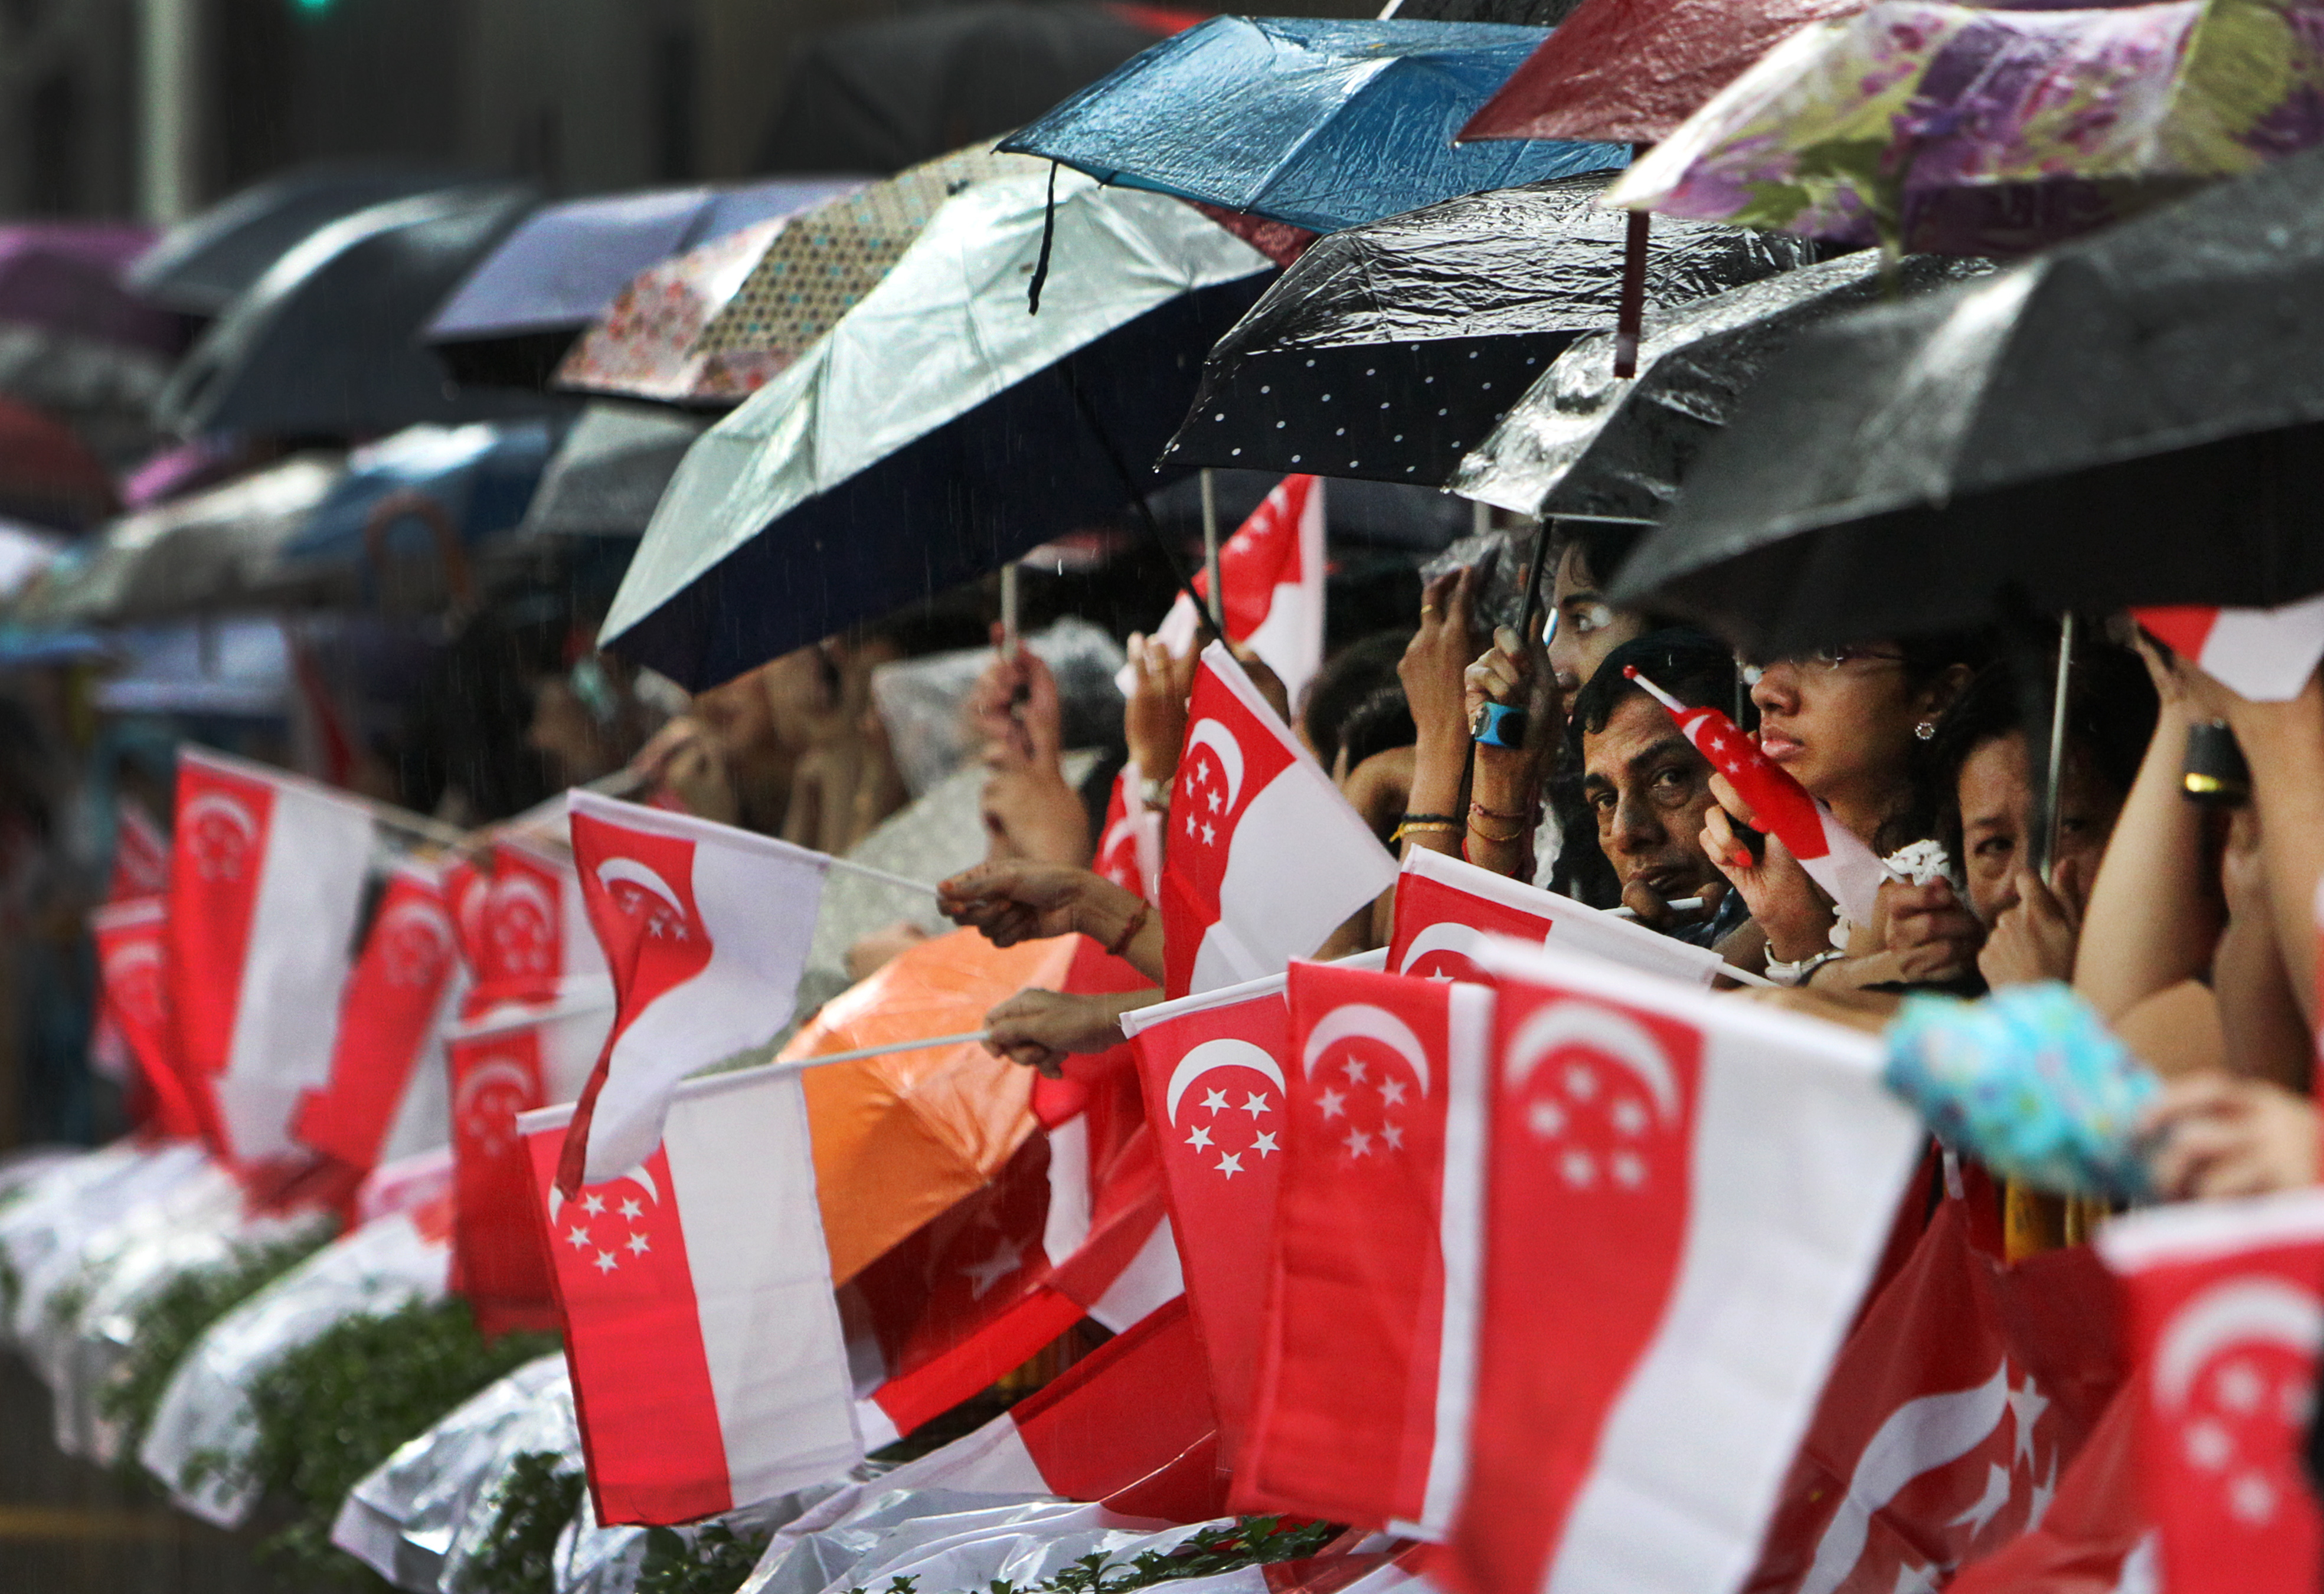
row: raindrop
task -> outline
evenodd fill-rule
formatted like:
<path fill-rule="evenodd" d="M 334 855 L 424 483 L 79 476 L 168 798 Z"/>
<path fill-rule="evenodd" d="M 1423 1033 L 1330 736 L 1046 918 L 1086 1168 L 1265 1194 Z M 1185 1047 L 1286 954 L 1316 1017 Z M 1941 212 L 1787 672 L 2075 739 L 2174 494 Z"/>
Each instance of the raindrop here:
<path fill-rule="evenodd" d="M 1481 390 L 1489 392 L 1492 386 L 1491 382 L 1486 382 L 1481 384 Z"/>
<path fill-rule="evenodd" d="M 1310 369 L 1314 368 L 1316 363 L 1314 359 L 1311 357 L 1305 363 L 1306 367 Z"/>
<path fill-rule="evenodd" d="M 1449 413 L 1448 409 L 1440 408 L 1438 413 L 1441 419 L 1444 417 Z"/>
<path fill-rule="evenodd" d="M 1365 374 L 1369 377 L 1377 375 L 1377 372 L 1376 368 L 1368 368 Z"/>
<path fill-rule="evenodd" d="M 1396 434 L 1393 439 L 1394 442 L 1400 443 L 1405 439 L 1403 434 Z"/>
<path fill-rule="evenodd" d="M 1276 424 L 1277 429 L 1284 429 L 1287 422 L 1279 419 Z"/>
<path fill-rule="evenodd" d="M 1472 360 L 1479 358 L 1479 351 L 1471 349 L 1469 354 L 1468 357 Z"/>
<path fill-rule="evenodd" d="M 1297 464 L 1301 462 L 1303 456 L 1299 454 L 1296 453 L 1290 456 L 1291 458 L 1291 463 Z"/>
<path fill-rule="evenodd" d="M 1227 419 L 1223 412 L 1214 412 L 1214 421 L 1222 422 Z"/>
<path fill-rule="evenodd" d="M 1271 385 L 1266 384 L 1262 384 L 1260 391 L 1262 394 L 1267 394 L 1271 392 Z"/>
<path fill-rule="evenodd" d="M 1332 395 L 1328 393 L 1322 394 L 1322 402 L 1329 402 L 1332 399 Z"/>
<path fill-rule="evenodd" d="M 1433 384 L 1434 378 L 1432 374 L 1424 378 L 1425 384 Z"/>
<path fill-rule="evenodd" d="M 1341 437 L 1344 437 L 1346 428 L 1340 428 L 1335 430 L 1335 436 Z"/>
<path fill-rule="evenodd" d="M 1239 456 L 1243 450 L 1239 447 L 1232 449 L 1231 453 L 1232 456 Z"/>

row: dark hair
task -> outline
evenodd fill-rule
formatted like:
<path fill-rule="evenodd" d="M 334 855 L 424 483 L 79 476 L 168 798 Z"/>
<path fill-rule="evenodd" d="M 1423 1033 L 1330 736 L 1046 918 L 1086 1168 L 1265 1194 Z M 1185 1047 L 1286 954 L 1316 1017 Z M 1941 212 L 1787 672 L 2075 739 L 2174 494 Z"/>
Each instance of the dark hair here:
<path fill-rule="evenodd" d="M 1416 728 L 1405 691 L 1400 685 L 1379 688 L 1347 715 L 1340 729 L 1340 749 L 1345 752 L 1347 767 L 1351 769 L 1379 752 L 1416 744 Z"/>
<path fill-rule="evenodd" d="M 1327 769 L 1334 765 L 1343 739 L 1345 724 L 1360 705 L 1384 688 L 1398 686 L 1397 668 L 1414 633 L 1410 627 L 1378 631 L 1350 644 L 1326 661 L 1307 687 L 1299 708 L 1299 720 L 1318 758 Z"/>
<path fill-rule="evenodd" d="M 2151 678 L 2135 653 L 2109 642 L 2093 642 L 2078 647 L 2067 700 L 2066 742 L 2069 752 L 2118 795 L 2127 796 L 2153 733 L 2160 707 Z M 1958 862 L 1962 842 L 1958 782 L 1963 768 L 1979 749 L 1997 738 L 2022 733 L 2047 735 L 2048 726 L 2029 726 L 2027 706 L 2017 670 L 2006 659 L 1986 667 L 1946 711 L 1926 747 L 1917 784 L 1928 825 Z"/>
<path fill-rule="evenodd" d="M 1554 544 L 1546 559 L 1552 568 L 1568 549 L 1579 549 L 1593 580 L 1601 587 L 1611 583 L 1649 527 L 1631 522 L 1560 518 L 1554 526 Z"/>

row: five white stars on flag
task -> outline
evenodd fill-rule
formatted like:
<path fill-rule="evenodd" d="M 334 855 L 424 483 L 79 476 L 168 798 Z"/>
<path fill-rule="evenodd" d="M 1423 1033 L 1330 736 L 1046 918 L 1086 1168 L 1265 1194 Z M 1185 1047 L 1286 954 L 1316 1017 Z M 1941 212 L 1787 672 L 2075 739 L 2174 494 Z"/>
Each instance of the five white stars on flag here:
<path fill-rule="evenodd" d="M 595 1256 L 586 1260 L 603 1276 L 619 1269 L 622 1258 L 618 1253 L 625 1249 L 634 1258 L 648 1253 L 651 1246 L 646 1235 L 632 1230 L 624 1240 L 615 1241 L 613 1249 L 597 1249 L 587 1225 L 576 1222 L 565 1234 L 566 1242 L 577 1251 L 595 1250 Z M 595 1218 L 605 1215 L 606 1201 L 601 1193 L 584 1194 L 578 1204 L 586 1217 Z M 619 1218 L 636 1221 L 642 1214 L 642 1203 L 633 1197 L 622 1200 L 616 1212 Z"/>
<path fill-rule="evenodd" d="M 1191 1126 L 1185 1143 L 1197 1153 L 1218 1151 L 1220 1159 L 1211 1166 L 1227 1180 L 1253 1170 L 1246 1166 L 1244 1159 L 1254 1154 L 1262 1161 L 1280 1149 L 1277 1133 L 1258 1129 L 1258 1119 L 1275 1109 L 1271 1098 L 1260 1092 L 1245 1092 L 1241 1103 L 1232 1102 L 1224 1089 L 1210 1088 L 1198 1108 L 1212 1116 L 1213 1123 Z M 1255 1135 L 1250 1146 L 1239 1151 L 1230 1152 L 1216 1143 L 1214 1133 L 1218 1113 L 1241 1111 L 1250 1114 Z"/>

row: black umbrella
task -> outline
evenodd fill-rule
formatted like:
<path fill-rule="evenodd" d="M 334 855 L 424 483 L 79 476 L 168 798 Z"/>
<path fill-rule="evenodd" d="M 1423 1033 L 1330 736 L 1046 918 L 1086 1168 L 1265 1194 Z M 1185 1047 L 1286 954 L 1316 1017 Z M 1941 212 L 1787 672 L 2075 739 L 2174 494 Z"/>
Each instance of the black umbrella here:
<path fill-rule="evenodd" d="M 1569 346 L 1464 461 L 1449 485 L 1463 496 L 1532 515 L 1653 523 L 1667 512 L 1692 461 L 1734 411 L 1757 377 L 1806 328 L 1840 312 L 1984 274 L 1992 269 L 1986 262 L 1930 255 L 1911 255 L 1891 269 L 1877 252 L 1863 251 L 1699 299 L 1647 323 L 1635 380 L 1615 376 L 1617 335 L 1609 330 L 1590 334 Z"/>
<path fill-rule="evenodd" d="M 1622 286 L 1626 216 L 1594 204 L 1610 179 L 1603 173 L 1469 196 L 1319 238 L 1212 352 L 1194 408 L 1163 455 L 1163 464 L 1269 469 L 1441 485 L 1506 410 L 1576 336 L 1613 324 Z M 1656 226 L 1646 280 L 1649 305 L 1673 306 L 1804 263 L 1812 246 L 1794 237 L 1692 222 Z"/>
<path fill-rule="evenodd" d="M 171 229 L 127 269 L 124 279 L 140 296 L 167 308 L 205 317 L 217 315 L 252 287 L 279 258 L 319 228 L 362 209 L 445 187 L 445 175 L 396 166 L 348 164 L 306 167 L 254 185 Z"/>
<path fill-rule="evenodd" d="M 210 327 L 175 374 L 157 406 L 161 423 L 185 433 L 234 431 L 314 436 L 384 432 L 422 421 L 449 422 L 541 411 L 556 403 L 538 395 L 454 388 L 442 364 L 419 342 L 420 327 L 454 284 L 536 201 L 529 189 L 495 185 L 436 192 L 374 207 L 331 224 L 290 252 Z"/>
<path fill-rule="evenodd" d="M 569 431 L 543 474 L 514 537 L 520 540 L 560 537 L 634 537 L 641 535 L 664 490 L 685 454 L 707 424 L 706 420 L 657 406 L 601 401 L 592 402 Z"/>
<path fill-rule="evenodd" d="M 2297 157 L 1990 277 L 1903 304 L 1858 312 L 1812 330 L 1770 369 L 1737 417 L 1698 459 L 1675 510 L 1627 561 L 1613 587 L 1614 601 L 1692 614 L 1761 656 L 2026 613 L 2172 604 L 2277 605 L 2324 591 L 2324 544 L 2314 507 L 2324 501 L 2324 152 Z"/>
<path fill-rule="evenodd" d="M 1461 23 L 1492 23 L 1548 27 L 1560 25 L 1578 5 L 1581 0 L 1404 0 L 1388 14 L 1400 20 L 1420 20 Z"/>

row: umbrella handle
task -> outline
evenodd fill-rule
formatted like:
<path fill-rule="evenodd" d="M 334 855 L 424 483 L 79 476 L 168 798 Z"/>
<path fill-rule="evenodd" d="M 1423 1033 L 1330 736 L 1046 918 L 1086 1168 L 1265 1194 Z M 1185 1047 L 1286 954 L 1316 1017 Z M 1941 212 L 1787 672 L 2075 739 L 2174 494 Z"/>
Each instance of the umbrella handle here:
<path fill-rule="evenodd" d="M 386 585 L 386 536 L 394 525 L 406 518 L 417 519 L 429 531 L 444 572 L 450 609 L 461 613 L 472 607 L 475 597 L 473 571 L 449 511 L 432 495 L 416 489 L 401 489 L 385 495 L 372 507 L 364 525 L 364 549 L 374 578 L 383 591 Z"/>

